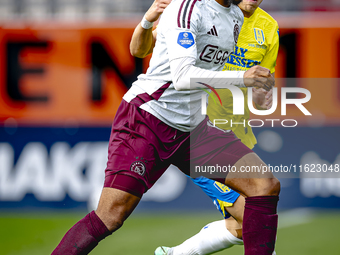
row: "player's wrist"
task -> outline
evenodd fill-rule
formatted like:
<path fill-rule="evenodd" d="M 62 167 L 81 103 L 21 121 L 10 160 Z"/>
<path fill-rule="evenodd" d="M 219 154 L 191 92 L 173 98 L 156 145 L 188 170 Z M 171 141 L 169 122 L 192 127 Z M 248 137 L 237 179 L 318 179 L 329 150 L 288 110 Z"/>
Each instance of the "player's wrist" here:
<path fill-rule="evenodd" d="M 144 15 L 142 20 L 141 23 L 140 23 L 143 28 L 147 30 L 153 27 L 154 22 L 150 22 L 146 17 L 146 15 Z"/>

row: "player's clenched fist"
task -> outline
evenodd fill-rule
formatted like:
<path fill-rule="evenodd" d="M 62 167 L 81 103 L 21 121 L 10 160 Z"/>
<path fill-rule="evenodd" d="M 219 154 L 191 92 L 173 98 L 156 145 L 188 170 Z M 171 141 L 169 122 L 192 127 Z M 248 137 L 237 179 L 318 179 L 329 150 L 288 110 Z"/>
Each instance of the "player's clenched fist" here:
<path fill-rule="evenodd" d="M 262 88 L 268 91 L 275 85 L 275 81 L 269 69 L 259 66 L 254 66 L 244 73 L 244 82 L 245 86 L 250 87 Z"/>
<path fill-rule="evenodd" d="M 155 0 L 154 2 L 147 12 L 146 11 L 145 17 L 149 22 L 153 22 L 157 21 L 159 17 L 163 12 L 167 6 L 171 3 L 172 0 Z"/>

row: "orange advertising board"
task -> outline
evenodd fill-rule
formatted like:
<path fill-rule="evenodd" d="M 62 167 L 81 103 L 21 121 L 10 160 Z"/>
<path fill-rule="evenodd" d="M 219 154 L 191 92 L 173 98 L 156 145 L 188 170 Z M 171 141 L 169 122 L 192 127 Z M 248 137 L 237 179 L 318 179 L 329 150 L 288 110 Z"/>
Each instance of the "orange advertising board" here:
<path fill-rule="evenodd" d="M 12 117 L 20 124 L 31 125 L 61 125 L 75 122 L 81 125 L 106 125 L 110 124 L 124 94 L 139 74 L 147 69 L 149 58 L 142 60 L 132 57 L 129 50 L 129 44 L 136 22 L 125 23 L 116 21 L 113 26 L 101 23 L 88 25 L 44 24 L 25 26 L 1 26 L 0 32 L 0 123 Z M 333 78 L 340 77 L 340 27 L 284 27 L 280 29 L 280 50 L 277 63 L 276 77 L 317 78 Z M 314 85 L 309 88 L 312 93 L 312 98 L 317 97 L 321 98 L 320 104 L 314 105 L 332 123 L 340 120 L 339 111 L 340 92 L 339 85 L 335 79 L 327 84 Z M 298 109 L 292 109 L 292 115 L 298 115 Z M 278 82 L 278 86 L 285 86 L 284 82 Z M 279 110 L 272 117 L 281 115 Z"/>
<path fill-rule="evenodd" d="M 110 123 L 120 103 L 122 97 L 139 73 L 145 70 L 145 61 L 131 57 L 129 50 L 129 43 L 133 30 L 129 28 L 109 27 L 83 28 L 82 26 L 70 28 L 64 25 L 54 27 L 39 25 L 39 27 L 29 28 L 4 28 L 0 29 L 1 78 L 0 83 L 0 122 L 12 117 L 21 123 L 30 124 L 42 123 L 53 124 L 74 120 L 80 123 L 98 125 Z"/>

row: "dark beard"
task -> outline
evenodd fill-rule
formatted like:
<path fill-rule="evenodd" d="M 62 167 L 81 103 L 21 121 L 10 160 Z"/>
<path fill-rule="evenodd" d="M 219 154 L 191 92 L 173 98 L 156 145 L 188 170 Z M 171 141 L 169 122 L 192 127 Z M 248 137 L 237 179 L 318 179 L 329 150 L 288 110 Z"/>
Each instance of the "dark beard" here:
<path fill-rule="evenodd" d="M 225 0 L 223 1 L 225 6 L 230 6 L 230 4 L 231 4 L 233 0 Z"/>
<path fill-rule="evenodd" d="M 235 5 L 237 5 L 241 2 L 243 1 L 241 0 L 234 0 L 231 2 Z"/>

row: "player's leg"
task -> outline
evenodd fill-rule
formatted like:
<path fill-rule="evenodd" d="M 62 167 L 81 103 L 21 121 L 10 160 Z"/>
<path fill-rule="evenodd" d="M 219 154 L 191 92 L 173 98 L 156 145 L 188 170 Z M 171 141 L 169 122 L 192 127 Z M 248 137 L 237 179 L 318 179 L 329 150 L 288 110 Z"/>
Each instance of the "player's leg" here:
<path fill-rule="evenodd" d="M 217 209 L 219 210 L 225 220 L 226 218 L 225 225 L 228 231 L 233 235 L 238 238 L 242 238 L 242 226 L 244 210 L 245 202 L 245 198 L 227 186 L 221 183 L 204 177 L 192 179 L 194 183 L 202 189 L 212 200 Z"/>
<path fill-rule="evenodd" d="M 225 219 L 225 223 L 226 227 L 231 234 L 240 239 L 242 239 L 242 231 L 243 219 L 245 203 L 245 199 L 243 196 L 239 196 L 237 200 L 234 202 L 232 206 L 226 206 L 225 209 L 231 216 L 231 217 Z"/>
<path fill-rule="evenodd" d="M 241 195 L 234 204 L 230 207 L 226 207 L 225 210 L 234 217 L 232 217 L 226 218 L 225 222 L 227 229 L 236 237 L 240 239 L 243 239 L 243 232 L 242 230 L 244 213 L 245 205 L 245 198 Z M 272 254 L 272 255 L 276 255 L 275 249 Z"/>
<path fill-rule="evenodd" d="M 279 199 L 280 187 L 279 181 L 274 177 L 272 173 L 244 172 L 230 172 L 224 182 L 233 189 L 246 196 L 245 207 L 243 221 L 243 237 L 245 249 L 245 255 L 254 254 L 270 254 L 274 252 L 276 237 L 278 219 L 277 212 L 277 204 Z M 242 157 L 235 165 L 237 170 L 239 170 L 253 166 L 262 167 L 266 164 L 253 152 Z"/>
<path fill-rule="evenodd" d="M 102 193 L 96 213 L 110 231 L 113 232 L 117 230 L 122 226 L 124 222 L 129 216 L 138 204 L 141 198 L 131 194 L 124 191 L 112 188 L 104 188 Z"/>
<path fill-rule="evenodd" d="M 236 171 L 229 172 L 225 180 L 225 184 L 246 197 L 261 196 L 278 196 L 280 192 L 280 183 L 278 179 L 270 172 L 266 172 L 258 171 L 256 170 L 263 170 L 266 165 L 260 158 L 257 154 L 253 153 L 248 153 L 241 158 L 234 164 Z"/>
<path fill-rule="evenodd" d="M 175 255 L 180 254 L 197 255 L 201 255 L 214 253 L 224 249 L 230 248 L 234 245 L 238 245 L 243 244 L 243 241 L 236 235 L 241 234 L 243 212 L 244 208 L 244 198 L 223 184 L 203 177 L 192 179 L 194 183 L 200 187 L 213 201 L 218 210 L 219 210 L 224 218 L 228 218 L 228 220 L 222 220 L 210 223 L 203 227 L 200 232 L 185 241 L 181 244 L 172 248 L 164 247 L 158 247 L 155 252 L 156 255 L 161 255 L 168 254 Z M 230 217 L 230 214 L 227 209 L 232 211 L 239 220 L 239 224 L 234 218 Z"/>
<path fill-rule="evenodd" d="M 52 255 L 60 255 L 87 254 L 97 246 L 99 242 L 122 226 L 124 222 L 137 205 L 141 198 L 123 191 L 111 188 L 104 188 L 103 190 L 98 208 L 96 212 L 93 211 L 73 226 L 65 235 L 57 247 L 52 253 Z"/>
<path fill-rule="evenodd" d="M 174 255 L 179 254 L 202 255 L 209 254 L 232 247 L 234 245 L 243 245 L 242 234 L 242 227 L 245 203 L 245 199 L 243 196 L 239 196 L 236 201 L 231 204 L 227 202 L 231 202 L 230 198 L 225 198 L 225 202 L 224 211 L 218 207 L 219 211 L 221 211 L 222 215 L 229 218 L 227 218 L 223 221 L 218 221 L 211 223 L 211 227 L 207 228 L 203 228 L 197 235 L 185 242 L 178 246 L 171 248 L 169 248 L 168 253 L 159 253 L 159 255 L 168 254 L 172 254 Z M 276 254 L 274 250 L 272 255 Z M 222 201 L 218 202 L 223 205 Z M 164 246 L 163 249 L 167 250 Z M 227 217 L 231 215 L 233 217 Z M 161 247 L 159 250 L 162 251 Z M 234 237 L 230 236 L 233 235 Z"/>
<path fill-rule="evenodd" d="M 242 222 L 241 224 L 232 217 L 225 219 L 224 225 L 225 223 L 225 226 L 231 234 L 239 239 L 242 239 Z M 243 242 L 242 243 L 243 245 Z"/>
<path fill-rule="evenodd" d="M 243 237 L 246 255 L 253 254 L 261 255 L 273 253 L 275 245 L 278 217 L 276 213 L 279 191 L 280 193 L 280 183 L 271 173 L 253 172 L 247 172 L 247 167 L 251 169 L 258 169 L 262 168 L 266 165 L 256 154 L 237 139 L 233 132 L 226 133 L 216 128 L 210 122 L 201 124 L 192 132 L 190 148 L 191 170 L 194 175 L 198 169 L 206 169 L 212 166 L 219 166 L 220 169 L 230 166 L 235 166 L 236 171 L 230 171 L 225 178 L 226 173 L 222 171 L 219 174 L 208 172 L 206 177 L 218 180 L 246 197 L 245 208 L 243 220 Z"/>
<path fill-rule="evenodd" d="M 175 255 L 179 254 L 200 255 L 211 254 L 231 247 L 234 245 L 243 245 L 242 234 L 242 226 L 245 202 L 245 198 L 243 196 L 239 196 L 236 201 L 233 202 L 232 196 L 226 196 L 227 193 L 224 193 L 224 201 L 219 201 L 215 202 L 213 197 L 214 203 L 219 211 L 220 211 L 223 217 L 227 217 L 224 221 L 222 220 L 210 223 L 194 236 L 188 239 L 179 245 L 171 248 L 163 246 L 157 248 L 154 255 Z M 211 185 L 207 190 L 203 189 L 212 199 L 212 192 L 208 192 L 215 190 Z M 208 188 L 207 184 L 204 188 Z M 225 190 L 223 186 L 221 190 Z M 276 254 L 274 250 L 273 255 Z M 235 192 L 231 190 L 232 193 Z M 232 217 L 228 216 L 232 215 Z"/>
<path fill-rule="evenodd" d="M 104 187 L 97 210 L 92 212 L 72 227 L 52 254 L 55 255 L 87 254 L 104 238 L 121 227 L 124 222 L 132 212 L 139 202 L 142 196 L 158 179 L 168 167 L 170 163 L 161 160 L 155 150 L 157 147 L 151 143 L 158 139 L 149 124 L 153 124 L 157 125 L 157 119 L 145 118 L 146 113 L 132 105 L 122 101 L 115 118 L 113 125 L 109 144 L 109 148 L 107 168 L 105 172 L 105 178 Z M 173 139 L 175 130 L 171 129 L 167 134 Z M 158 126 L 159 132 L 163 133 L 159 124 Z M 164 128 L 170 128 L 163 123 Z"/>
<path fill-rule="evenodd" d="M 180 255 L 184 254 L 189 255 L 202 255 L 214 253 L 231 247 L 234 245 L 240 245 L 244 242 L 240 239 L 235 237 L 226 227 L 226 220 L 220 220 L 208 224 L 202 228 L 200 232 L 185 241 L 181 244 L 177 246 L 170 248 L 162 246 L 157 248 L 154 255 Z M 230 227 L 234 227 L 233 223 Z M 233 221 L 237 224 L 235 220 Z"/>
<path fill-rule="evenodd" d="M 202 229 L 199 233 L 188 239 L 179 245 L 171 248 L 163 246 L 157 248 L 154 255 L 176 255 L 180 254 L 199 255 L 211 254 L 231 247 L 234 245 L 243 245 L 242 234 L 242 226 L 245 202 L 245 198 L 229 188 L 222 184 L 206 178 L 197 178 L 193 180 L 196 185 L 200 186 L 205 193 L 212 199 L 217 208 L 226 219 L 210 223 Z M 234 217 L 229 217 L 231 215 Z"/>

